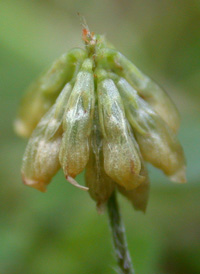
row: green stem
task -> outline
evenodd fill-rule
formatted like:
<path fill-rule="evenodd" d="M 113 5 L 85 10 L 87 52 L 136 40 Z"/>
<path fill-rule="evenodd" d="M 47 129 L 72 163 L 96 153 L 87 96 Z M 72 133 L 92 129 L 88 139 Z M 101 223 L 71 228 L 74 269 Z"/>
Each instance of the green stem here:
<path fill-rule="evenodd" d="M 113 193 L 109 200 L 107 205 L 108 207 L 108 212 L 110 224 L 112 235 L 114 245 L 115 253 L 117 261 L 120 271 L 121 274 L 133 274 L 136 272 L 134 272 L 131 260 L 128 249 L 125 233 L 125 228 L 121 219 L 121 216 L 119 210 L 118 204 L 116 199 L 116 195 L 117 194 Z"/>

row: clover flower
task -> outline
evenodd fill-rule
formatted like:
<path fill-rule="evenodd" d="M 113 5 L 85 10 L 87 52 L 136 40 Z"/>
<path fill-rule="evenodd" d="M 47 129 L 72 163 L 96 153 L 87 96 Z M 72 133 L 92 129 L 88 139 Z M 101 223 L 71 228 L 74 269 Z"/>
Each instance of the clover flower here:
<path fill-rule="evenodd" d="M 22 101 L 15 124 L 16 132 L 25 137 L 30 137 L 23 159 L 22 168 L 22 177 L 25 184 L 44 192 L 52 178 L 61 167 L 67 180 L 74 185 L 82 189 L 87 190 L 100 208 L 105 204 L 115 189 L 117 189 L 132 202 L 133 206 L 137 209 L 145 211 L 148 199 L 149 185 L 148 174 L 144 160 L 162 170 L 172 181 L 185 182 L 185 162 L 183 150 L 176 136 L 180 124 L 179 115 L 175 106 L 166 93 L 153 81 L 144 74 L 130 61 L 108 43 L 103 36 L 96 35 L 84 27 L 83 32 L 83 39 L 85 43 L 85 49 L 73 49 L 59 58 L 29 89 Z M 80 186 L 74 178 L 85 169 L 86 186 Z"/>

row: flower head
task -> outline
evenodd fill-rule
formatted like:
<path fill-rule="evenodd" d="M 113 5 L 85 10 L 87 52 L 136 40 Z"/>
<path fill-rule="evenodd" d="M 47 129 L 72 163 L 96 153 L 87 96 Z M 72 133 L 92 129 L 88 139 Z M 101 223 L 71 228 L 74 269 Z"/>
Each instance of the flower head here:
<path fill-rule="evenodd" d="M 185 162 L 183 150 L 176 136 L 179 125 L 179 115 L 175 106 L 165 92 L 153 81 L 144 74 L 131 62 L 106 41 L 104 37 L 89 32 L 88 28 L 83 28 L 83 39 L 85 43 L 85 49 L 73 49 L 59 58 L 29 89 L 22 101 L 15 124 L 16 131 L 21 135 L 30 138 L 23 158 L 22 169 L 22 176 L 24 183 L 41 191 L 45 191 L 52 178 L 61 167 L 67 180 L 74 185 L 89 192 L 92 198 L 96 201 L 99 208 L 107 202 L 113 191 L 117 189 L 132 202 L 133 206 L 137 209 L 145 211 L 148 199 L 149 186 L 148 173 L 145 166 L 145 161 L 149 162 L 156 167 L 162 170 L 172 181 L 185 182 Z M 74 178 L 85 169 L 86 186 L 80 186 Z"/>

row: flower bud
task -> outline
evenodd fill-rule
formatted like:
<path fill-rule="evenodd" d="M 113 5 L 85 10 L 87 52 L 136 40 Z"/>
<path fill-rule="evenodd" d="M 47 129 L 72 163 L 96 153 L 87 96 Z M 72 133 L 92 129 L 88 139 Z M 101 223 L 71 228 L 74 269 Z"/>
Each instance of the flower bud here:
<path fill-rule="evenodd" d="M 175 135 L 172 131 L 168 126 L 152 108 L 141 98 L 137 94 L 129 83 L 122 78 L 118 81 L 117 85 L 124 101 L 125 108 L 127 112 L 129 121 L 134 130 L 135 136 L 138 143 L 140 147 L 140 150 L 144 159 L 152 164 L 156 167 L 162 169 L 165 174 L 171 177 L 172 180 L 179 182 L 185 182 L 185 161 L 184 154 L 182 148 Z M 131 94 L 138 103 L 138 107 L 137 109 L 130 103 L 128 99 Z"/>
<path fill-rule="evenodd" d="M 94 104 L 95 100 L 94 93 L 94 81 L 92 67 L 93 69 L 93 61 L 88 58 L 84 62 L 80 71 L 77 76 L 75 84 L 68 102 L 66 111 L 63 120 L 63 126 L 64 132 L 59 156 L 61 164 L 67 180 L 74 184 L 78 186 L 76 182 L 73 178 L 77 175 L 82 172 L 86 165 L 88 161 L 89 157 L 89 137 L 91 130 L 93 118 Z"/>
<path fill-rule="evenodd" d="M 103 150 L 102 145 L 102 135 L 100 129 L 98 113 L 98 111 L 96 108 L 95 115 L 91 137 L 91 146 L 90 155 L 88 163 L 86 167 L 86 171 L 85 175 L 86 185 L 88 186 L 90 195 L 97 203 L 97 208 L 99 211 L 101 213 L 105 204 L 111 195 L 114 190 L 115 186 L 115 184 L 111 178 L 105 173 L 104 168 Z"/>
<path fill-rule="evenodd" d="M 65 84 L 71 80 L 74 74 L 86 56 L 86 52 L 81 49 L 74 49 L 63 55 L 56 61 L 53 64 L 37 81 L 30 86 L 21 103 L 19 110 L 18 116 L 15 122 L 15 129 L 18 134 L 24 137 L 29 137 L 41 118 L 48 110 L 54 103 L 57 97 Z"/>
<path fill-rule="evenodd" d="M 113 49 L 103 48 L 99 53 L 98 59 L 100 63 L 104 66 L 109 64 L 110 68 L 129 81 L 132 86 L 136 89 L 142 98 L 144 98 L 161 117 L 175 133 L 177 132 L 180 124 L 180 118 L 177 110 L 174 104 L 169 97 L 162 88 L 161 88 L 153 81 L 139 70 L 135 65 L 119 52 Z"/>
<path fill-rule="evenodd" d="M 29 141 L 23 158 L 22 171 L 22 177 L 25 184 L 35 188 L 41 191 L 46 191 L 46 186 L 50 181 L 51 179 L 56 173 L 60 167 L 59 158 L 59 151 L 62 135 L 62 126 L 61 126 L 66 103 L 70 94 L 72 89 L 71 84 L 68 83 L 63 90 L 57 99 L 55 104 L 51 108 L 42 119 L 34 131 Z"/>
<path fill-rule="evenodd" d="M 127 129 L 127 123 L 122 102 L 118 91 L 112 79 L 104 79 L 103 76 L 104 72 L 100 71 L 101 72 L 97 72 L 98 83 L 97 88 L 99 109 L 100 123 L 102 131 L 104 136 L 103 143 L 104 163 L 104 167 L 105 171 L 109 177 L 111 177 L 114 181 L 123 186 L 128 190 L 136 187 L 144 180 L 144 176 L 140 176 L 141 164 L 137 151 Z"/>

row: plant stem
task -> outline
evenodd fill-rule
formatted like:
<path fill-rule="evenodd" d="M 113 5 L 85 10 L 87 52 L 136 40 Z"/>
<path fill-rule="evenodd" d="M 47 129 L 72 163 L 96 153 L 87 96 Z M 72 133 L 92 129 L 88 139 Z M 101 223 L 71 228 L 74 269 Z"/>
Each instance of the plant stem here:
<path fill-rule="evenodd" d="M 131 258 L 129 254 L 126 238 L 125 232 L 125 228 L 121 219 L 121 215 L 120 214 L 118 205 L 115 192 L 114 192 L 108 201 L 107 205 L 108 209 L 108 213 L 110 224 L 112 235 L 114 245 L 115 253 L 117 261 L 120 271 L 121 274 L 134 274 L 133 266 L 132 265 Z"/>

